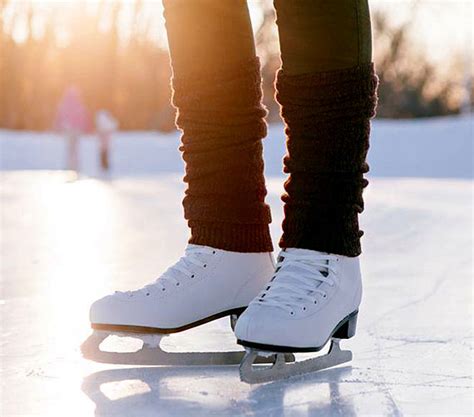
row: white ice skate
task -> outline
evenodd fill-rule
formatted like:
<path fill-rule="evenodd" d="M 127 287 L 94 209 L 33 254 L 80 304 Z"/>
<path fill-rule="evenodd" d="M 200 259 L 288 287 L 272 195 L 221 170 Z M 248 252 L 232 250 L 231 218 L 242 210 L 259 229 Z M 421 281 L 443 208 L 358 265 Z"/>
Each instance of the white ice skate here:
<path fill-rule="evenodd" d="M 240 366 L 241 380 L 250 383 L 260 383 L 307 373 L 331 367 L 352 360 L 352 352 L 341 350 L 339 346 L 340 339 L 348 339 L 354 335 L 362 290 L 359 259 L 302 249 L 289 248 L 280 253 L 275 274 L 264 290 L 251 302 L 248 308 L 238 319 L 235 331 L 238 342 L 246 348 L 247 352 Z M 288 364 L 284 359 L 284 354 L 300 352 L 318 352 L 330 341 L 331 345 L 326 355 Z M 256 359 L 263 356 L 273 358 L 273 365 L 254 366 Z"/>
<path fill-rule="evenodd" d="M 153 282 L 138 290 L 125 292 L 118 292 L 98 300 L 91 306 L 90 313 L 91 326 L 94 330 L 93 334 L 84 342 L 81 348 L 84 357 L 100 362 L 111 363 L 153 365 L 199 365 L 238 364 L 243 357 L 244 351 L 228 352 L 191 352 L 187 353 L 163 351 L 160 347 L 161 338 L 172 333 L 180 332 L 225 316 L 230 316 L 232 328 L 238 316 L 261 290 L 273 272 L 274 264 L 271 253 L 244 253 L 232 252 L 199 245 L 188 245 L 184 256 Z M 137 352 L 111 352 L 100 350 L 100 343 L 110 335 L 137 337 L 143 341 L 143 348 Z"/>

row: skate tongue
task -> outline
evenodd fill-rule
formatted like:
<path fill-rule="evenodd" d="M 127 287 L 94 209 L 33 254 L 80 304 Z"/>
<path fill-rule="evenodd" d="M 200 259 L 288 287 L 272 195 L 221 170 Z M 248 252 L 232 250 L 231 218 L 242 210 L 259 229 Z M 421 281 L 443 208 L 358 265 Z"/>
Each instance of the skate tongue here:
<path fill-rule="evenodd" d="M 322 256 L 329 255 L 329 253 L 306 249 L 294 248 L 285 248 L 280 256 L 284 257 L 284 253 L 295 255 L 301 255 L 308 256 L 308 255 L 317 257 Z M 285 270 L 289 272 L 300 273 L 302 272 L 307 273 L 301 268 L 299 268 L 297 263 L 292 263 L 292 264 L 284 266 Z M 279 282 L 291 282 L 291 278 L 287 278 L 283 272 Z M 319 287 L 322 283 L 320 281 L 316 283 L 315 288 Z M 326 276 L 326 272 L 319 269 L 322 274 Z M 328 264 L 328 261 L 319 261 Z M 279 256 L 279 262 L 281 259 Z M 285 265 L 284 261 L 282 265 Z"/>
<path fill-rule="evenodd" d="M 323 252 L 314 250 L 298 248 L 286 248 L 281 252 L 285 252 L 298 255 L 309 255 L 320 256 L 329 255 L 329 253 L 327 252 Z"/>
<path fill-rule="evenodd" d="M 194 244 L 188 243 L 185 249 L 186 254 L 187 253 L 197 251 L 216 250 L 215 248 L 209 246 Z"/>
<path fill-rule="evenodd" d="M 184 278 L 184 274 L 181 272 L 176 270 L 171 266 L 160 275 L 160 276 L 155 280 L 158 281 L 161 279 L 166 280 L 167 277 L 172 278 L 179 280 Z"/>
<path fill-rule="evenodd" d="M 188 243 L 185 249 L 185 252 L 187 252 L 194 249 L 202 248 L 204 246 L 200 245 L 199 245 Z"/>
<path fill-rule="evenodd" d="M 186 259 L 190 257 L 198 257 L 203 254 L 207 250 L 211 250 L 213 249 L 205 246 L 192 244 L 188 244 L 185 250 L 185 255 L 180 258 L 175 264 L 170 266 L 156 281 L 162 279 L 167 280 L 165 279 L 169 277 L 178 281 L 184 278 L 186 278 L 186 274 L 179 270 L 176 266 L 180 265 L 186 268 L 192 268 L 192 264 L 188 263 Z"/>

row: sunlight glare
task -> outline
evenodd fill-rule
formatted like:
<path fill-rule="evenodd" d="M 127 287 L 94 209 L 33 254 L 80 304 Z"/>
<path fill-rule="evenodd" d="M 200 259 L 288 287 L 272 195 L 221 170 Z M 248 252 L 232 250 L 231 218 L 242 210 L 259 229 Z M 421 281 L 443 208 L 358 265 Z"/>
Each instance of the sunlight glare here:
<path fill-rule="evenodd" d="M 48 254 L 50 258 L 45 266 L 49 269 L 43 273 L 48 277 L 47 297 L 55 302 L 48 307 L 50 327 L 63 329 L 59 340 L 61 344 L 68 344 L 78 339 L 77 326 L 81 326 L 82 332 L 88 331 L 87 307 L 97 294 L 105 292 L 108 284 L 111 280 L 111 266 L 109 261 L 113 256 L 115 246 L 114 225 L 119 221 L 113 195 L 108 184 L 92 179 L 86 179 L 71 183 L 49 184 L 44 186 L 41 193 L 41 212 L 44 216 L 40 232 L 47 246 L 50 250 Z"/>

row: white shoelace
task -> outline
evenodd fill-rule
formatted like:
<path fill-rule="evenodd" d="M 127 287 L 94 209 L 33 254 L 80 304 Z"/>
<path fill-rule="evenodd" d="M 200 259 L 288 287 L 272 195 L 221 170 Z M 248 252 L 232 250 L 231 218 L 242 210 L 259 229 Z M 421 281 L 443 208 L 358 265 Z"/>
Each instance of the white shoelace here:
<path fill-rule="evenodd" d="M 171 285 L 179 286 L 181 283 L 181 278 L 194 279 L 196 271 L 195 265 L 199 268 L 206 268 L 207 264 L 201 259 L 199 255 L 207 254 L 207 255 L 216 253 L 215 249 L 209 247 L 196 245 L 188 245 L 183 256 L 173 265 L 168 268 L 162 275 L 153 282 L 136 291 L 127 291 L 128 296 L 132 296 L 137 292 L 145 294 L 146 296 L 151 295 L 152 292 L 165 291 Z"/>
<path fill-rule="evenodd" d="M 318 300 L 315 296 L 318 294 L 325 298 L 327 297 L 327 293 L 318 287 L 324 282 L 331 286 L 334 286 L 334 282 L 330 277 L 331 273 L 335 274 L 335 270 L 330 266 L 329 261 L 337 259 L 337 256 L 319 252 L 316 254 L 304 254 L 292 252 L 290 248 L 289 250 L 280 252 L 279 260 L 276 266 L 276 274 L 272 280 L 268 285 L 253 302 L 265 306 L 279 307 L 287 311 L 293 315 L 296 309 L 301 308 L 305 310 L 305 303 L 312 303 L 317 304 Z"/>

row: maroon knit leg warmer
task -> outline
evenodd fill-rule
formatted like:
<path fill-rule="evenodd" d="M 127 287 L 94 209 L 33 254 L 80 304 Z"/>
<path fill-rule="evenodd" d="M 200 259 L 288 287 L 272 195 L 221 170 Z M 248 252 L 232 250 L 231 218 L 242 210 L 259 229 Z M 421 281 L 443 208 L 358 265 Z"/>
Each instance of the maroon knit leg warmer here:
<path fill-rule="evenodd" d="M 372 63 L 351 69 L 303 75 L 286 75 L 280 70 L 277 81 L 277 96 L 286 125 L 287 143 L 287 155 L 284 159 L 284 172 L 291 174 L 285 183 L 284 208 L 283 235 L 280 242 L 282 248 L 291 247 L 309 249 L 355 257 L 361 253 L 360 237 L 364 234 L 359 228 L 358 216 L 363 210 L 362 190 L 369 183 L 362 177 L 368 170 L 366 157 L 369 146 L 370 120 L 375 114 L 377 80 Z"/>
<path fill-rule="evenodd" d="M 183 133 L 181 150 L 186 164 L 186 174 L 184 180 L 188 185 L 183 203 L 186 218 L 191 229 L 190 243 L 210 246 L 230 251 L 247 252 L 264 252 L 273 250 L 268 225 L 271 221 L 270 208 L 265 202 L 266 190 L 263 173 L 262 140 L 266 133 L 266 125 L 264 119 L 266 112 L 261 103 L 261 81 L 259 60 L 247 61 L 226 71 L 221 70 L 213 74 L 207 72 L 185 78 L 174 76 L 173 81 L 173 103 L 178 109 L 177 124 Z"/>

